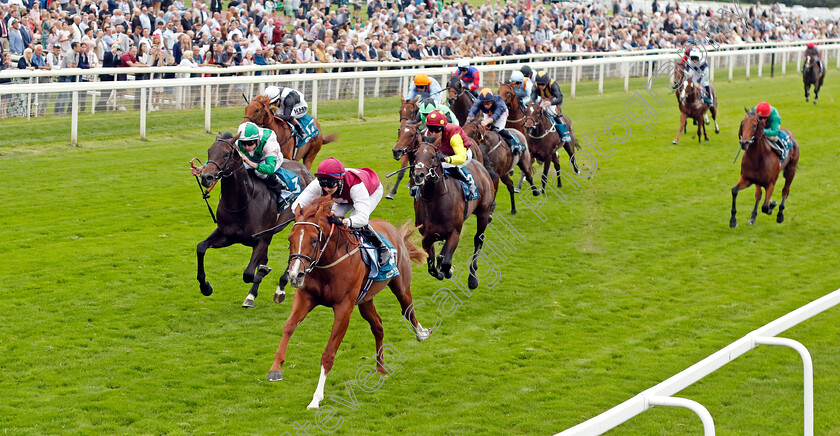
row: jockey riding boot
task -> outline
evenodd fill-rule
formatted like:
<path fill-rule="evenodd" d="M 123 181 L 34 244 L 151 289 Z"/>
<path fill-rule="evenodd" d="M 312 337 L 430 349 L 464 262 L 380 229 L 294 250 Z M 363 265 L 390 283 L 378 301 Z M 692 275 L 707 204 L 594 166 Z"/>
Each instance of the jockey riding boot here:
<path fill-rule="evenodd" d="M 497 131 L 502 138 L 507 142 L 512 151 L 513 155 L 516 155 L 520 153 L 520 145 L 518 139 L 514 136 L 506 129 L 499 129 Z"/>
<path fill-rule="evenodd" d="M 470 197 L 473 199 L 478 198 L 478 194 L 477 187 L 473 178 L 472 175 L 467 173 L 462 167 L 457 166 L 452 169 L 456 169 L 456 171 L 452 171 L 451 174 L 455 175 L 457 179 L 466 182 L 469 188 Z"/>
<path fill-rule="evenodd" d="M 277 194 L 278 198 L 281 198 L 282 194 L 281 194 L 285 187 L 284 183 L 282 181 L 277 174 L 273 174 L 269 175 L 264 179 L 263 179 L 268 188 Z"/>
<path fill-rule="evenodd" d="M 291 123 L 296 133 L 299 138 L 303 138 L 304 137 L 304 133 L 303 128 L 299 121 L 297 119 L 293 118 Z"/>
<path fill-rule="evenodd" d="M 378 263 L 381 268 L 386 265 L 390 259 L 391 255 L 390 251 L 384 243 L 376 231 L 375 232 L 369 224 L 357 229 L 361 235 L 377 249 L 378 255 Z"/>
<path fill-rule="evenodd" d="M 558 114 L 553 116 L 554 119 L 559 131 L 562 141 L 567 142 L 571 141 L 571 136 L 563 118 L 562 114 Z"/>
<path fill-rule="evenodd" d="M 713 101 L 712 103 L 710 87 L 711 86 L 707 85 L 705 87 L 705 93 L 703 97 L 704 100 L 710 107 L 713 106 Z"/>

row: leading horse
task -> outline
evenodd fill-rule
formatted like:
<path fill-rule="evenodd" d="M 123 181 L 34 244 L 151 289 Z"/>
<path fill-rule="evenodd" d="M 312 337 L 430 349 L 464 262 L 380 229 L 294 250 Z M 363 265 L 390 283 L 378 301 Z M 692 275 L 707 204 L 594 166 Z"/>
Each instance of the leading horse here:
<path fill-rule="evenodd" d="M 762 197 L 762 187 L 766 193 L 762 209 L 763 213 L 770 215 L 776 205 L 776 201 L 770 201 L 779 173 L 784 172 L 785 183 L 782 193 L 782 199 L 777 216 L 777 222 L 781 224 L 784 220 L 785 199 L 787 199 L 796 170 L 800 153 L 798 145 L 792 147 L 785 162 L 780 162 L 780 158 L 772 148 L 764 133 L 765 123 L 756 116 L 754 111 L 747 110 L 746 116 L 740 125 L 739 133 L 740 147 L 745 151 L 741 165 L 741 174 L 737 184 L 732 189 L 732 203 L 730 227 L 737 227 L 736 212 L 736 199 L 739 191 L 748 187 L 752 184 L 756 184 L 755 205 L 750 218 L 749 224 L 755 224 L 757 213 L 758 205 Z M 782 129 L 790 135 L 790 140 L 795 142 L 792 134 L 787 129 Z"/>
<path fill-rule="evenodd" d="M 423 341 L 431 335 L 433 331 L 423 328 L 416 318 L 414 310 L 410 285 L 412 276 L 411 263 L 421 263 L 427 256 L 408 239 L 416 231 L 407 223 L 398 230 L 389 222 L 382 220 L 371 220 L 371 224 L 376 231 L 392 242 L 396 252 L 395 257 L 400 275 L 388 279 L 373 282 L 368 292 L 360 297 L 363 284 L 367 279 L 369 269 L 363 262 L 358 238 L 347 229 L 329 223 L 328 218 L 331 214 L 332 198 L 324 196 L 295 211 L 295 223 L 289 235 L 290 251 L 291 255 L 287 272 L 293 286 L 299 289 L 294 294 L 291 312 L 283 328 L 282 338 L 267 378 L 268 382 L 282 380 L 282 366 L 286 359 L 286 350 L 290 339 L 296 328 L 316 305 L 332 307 L 334 314 L 334 321 L 329 340 L 321 359 L 321 369 L 318 384 L 308 409 L 317 409 L 323 399 L 326 378 L 333 366 L 336 352 L 347 330 L 354 307 L 358 303 L 360 315 L 370 324 L 376 345 L 376 371 L 386 373 L 383 357 L 383 331 L 382 320 L 375 308 L 373 298 L 387 285 L 399 301 L 404 318 L 418 341 Z M 377 261 L 374 253 L 372 262 Z"/>
<path fill-rule="evenodd" d="M 417 99 L 408 100 L 402 99 L 401 107 L 399 112 L 400 116 L 400 129 L 398 129 L 398 141 L 400 134 L 401 128 L 407 123 L 415 124 L 421 122 L 419 111 L 419 107 L 417 103 Z M 393 200 L 406 171 L 408 166 L 412 164 L 411 159 L 411 154 L 407 152 L 398 154 L 395 150 L 393 158 L 400 160 L 400 169 L 397 173 L 397 178 L 393 187 L 389 193 L 384 198 Z"/>
<path fill-rule="evenodd" d="M 814 96 L 813 103 L 816 104 L 819 96 L 819 92 L 824 80 L 826 73 L 825 69 L 820 69 L 817 60 L 812 54 L 806 54 L 805 64 L 802 71 L 806 103 L 809 99 L 809 94 L 810 88 L 813 84 L 814 90 Z"/>
<path fill-rule="evenodd" d="M 466 201 L 464 197 L 460 181 L 446 176 L 433 143 L 421 142 L 415 153 L 415 162 L 412 175 L 415 185 L 420 189 L 420 195 L 414 200 L 415 218 L 415 225 L 420 226 L 423 248 L 428 255 L 427 263 L 429 274 L 440 280 L 452 277 L 452 258 L 457 247 L 464 222 L 470 213 L 477 216 L 477 228 L 474 240 L 474 253 L 470 263 L 468 285 L 470 289 L 475 289 L 479 282 L 475 274 L 477 267 L 477 257 L 483 245 L 484 233 L 492 218 L 492 213 L 495 207 L 495 194 L 494 183 L 488 170 L 483 166 L 488 164 L 486 160 L 482 163 L 475 158 L 465 166 L 472 173 L 479 195 L 479 199 Z M 440 255 L 436 257 L 434 245 L 438 241 L 445 241 Z"/>
<path fill-rule="evenodd" d="M 510 129 L 514 129 L 520 132 L 526 139 L 526 151 L 521 154 L 518 164 L 522 172 L 518 183 L 513 192 L 519 192 L 523 181 L 527 179 L 533 188 L 533 178 L 532 171 L 533 161 L 530 150 L 530 143 L 531 139 L 528 135 L 524 125 L 526 116 L 525 109 L 520 105 L 520 101 L 515 92 L 513 83 L 505 84 L 501 83 L 497 93 L 503 98 L 509 111 L 509 116 L 506 122 L 506 127 Z M 539 191 L 534 191 L 534 195 L 538 195 Z"/>
<path fill-rule="evenodd" d="M 244 302 L 242 307 L 253 307 L 261 281 L 272 270 L 267 266 L 268 258 L 268 247 L 274 234 L 282 230 L 282 226 L 255 238 L 253 235 L 291 220 L 294 216 L 288 209 L 279 212 L 275 195 L 243 166 L 243 161 L 235 144 L 239 136 L 234 136 L 228 132 L 217 136 L 213 144 L 209 149 L 207 163 L 199 170 L 199 179 L 202 186 L 209 190 L 220 180 L 221 193 L 217 210 L 217 227 L 208 237 L 197 245 L 197 276 L 202 294 L 209 297 L 214 289 L 206 279 L 204 264 L 205 251 L 209 248 L 223 248 L 238 243 L 252 248 L 251 259 L 243 274 L 243 281 L 253 284 Z M 282 167 L 293 172 L 299 177 L 302 184 L 306 185 L 315 179 L 302 163 L 293 161 L 284 161 Z"/>
<path fill-rule="evenodd" d="M 704 117 L 707 110 L 711 113 L 714 121 L 715 129 L 715 133 L 719 133 L 720 131 L 716 118 L 717 114 L 717 101 L 715 89 L 710 85 L 712 105 L 710 106 L 703 100 L 701 86 L 686 77 L 678 85 L 677 97 L 681 114 L 680 123 L 676 138 L 671 143 L 678 144 L 680 135 L 686 128 L 686 122 L 688 118 L 691 118 L 697 126 L 697 132 L 698 144 L 704 139 L 709 141 L 705 126 Z"/>
<path fill-rule="evenodd" d="M 277 119 L 274 114 L 274 109 L 270 106 L 270 102 L 267 96 L 257 95 L 249 102 L 245 109 L 245 115 L 242 122 L 250 121 L 264 128 L 269 128 L 276 133 L 284 159 L 300 161 L 310 170 L 315 159 L 323 144 L 327 144 L 337 140 L 337 132 L 324 136 L 318 121 L 313 120 L 320 134 L 300 147 L 296 147 L 296 137 L 287 123 Z"/>

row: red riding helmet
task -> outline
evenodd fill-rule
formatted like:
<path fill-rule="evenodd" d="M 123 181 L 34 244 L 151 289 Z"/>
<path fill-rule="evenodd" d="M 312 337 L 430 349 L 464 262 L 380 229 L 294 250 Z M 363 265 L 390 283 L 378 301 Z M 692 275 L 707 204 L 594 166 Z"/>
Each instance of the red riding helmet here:
<path fill-rule="evenodd" d="M 771 113 L 771 106 L 766 102 L 760 102 L 756 107 L 756 114 L 760 117 L 769 117 Z"/>
<path fill-rule="evenodd" d="M 430 126 L 445 126 L 447 122 L 447 118 L 445 114 L 439 110 L 435 110 L 430 112 L 426 119 L 426 123 L 427 127 Z"/>
<path fill-rule="evenodd" d="M 339 160 L 333 157 L 330 157 L 320 163 L 315 174 L 316 177 L 321 178 L 328 178 L 343 179 L 345 172 L 345 167 Z"/>
<path fill-rule="evenodd" d="M 811 42 L 810 41 L 807 45 L 807 48 L 815 48 L 815 43 Z"/>

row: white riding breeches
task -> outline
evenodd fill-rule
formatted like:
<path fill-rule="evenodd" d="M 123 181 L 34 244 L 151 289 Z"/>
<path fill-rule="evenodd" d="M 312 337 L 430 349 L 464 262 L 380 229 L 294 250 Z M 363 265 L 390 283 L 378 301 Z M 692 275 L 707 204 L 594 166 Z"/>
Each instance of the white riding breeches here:
<path fill-rule="evenodd" d="M 499 130 L 504 129 L 509 115 L 509 111 L 506 110 L 493 124 Z M 486 119 L 490 118 L 487 114 L 483 114 L 483 120 L 488 120 Z"/>
<path fill-rule="evenodd" d="M 332 211 L 336 216 L 351 217 L 347 215 L 353 208 L 353 205 L 345 203 L 335 203 L 332 207 Z M 384 189 L 381 183 L 376 190 L 370 195 L 371 213 L 373 212 L 383 197 Z"/>

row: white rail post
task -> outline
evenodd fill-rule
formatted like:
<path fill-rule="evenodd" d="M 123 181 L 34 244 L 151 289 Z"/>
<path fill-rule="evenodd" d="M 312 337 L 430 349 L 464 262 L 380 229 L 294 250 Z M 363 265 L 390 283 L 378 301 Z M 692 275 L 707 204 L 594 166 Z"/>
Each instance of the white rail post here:
<path fill-rule="evenodd" d="M 359 91 L 358 93 L 359 97 L 358 106 L 358 115 L 359 119 L 364 119 L 364 77 L 358 79 L 358 87 Z"/>
<path fill-rule="evenodd" d="M 653 75 L 653 61 L 648 61 L 648 67 L 647 82 L 645 83 L 650 83 L 651 79 Z"/>
<path fill-rule="evenodd" d="M 147 88 L 143 87 L 140 94 L 140 138 L 145 141 L 146 137 L 146 127 L 147 105 L 147 93 L 152 95 L 152 92 L 147 92 Z"/>
<path fill-rule="evenodd" d="M 626 93 L 629 93 L 629 88 L 630 68 L 630 64 L 626 62 L 624 64 L 623 62 L 624 72 L 624 89 Z"/>
<path fill-rule="evenodd" d="M 797 72 L 801 71 L 801 56 L 798 55 L 798 53 L 795 53 L 796 61 L 796 70 Z"/>
<path fill-rule="evenodd" d="M 746 56 L 746 78 L 748 79 L 750 78 L 751 60 L 751 56 L 752 55 L 748 54 Z"/>
<path fill-rule="evenodd" d="M 211 89 L 212 85 L 205 85 L 204 95 L 205 95 L 204 101 L 205 105 L 205 129 L 206 133 L 211 133 Z"/>
<path fill-rule="evenodd" d="M 764 54 L 758 54 L 758 72 L 757 74 L 760 79 L 762 77 L 762 73 L 764 60 Z"/>
<path fill-rule="evenodd" d="M 78 114 L 79 110 L 78 91 L 72 91 L 71 108 L 71 146 L 77 146 L 78 130 Z"/>
<path fill-rule="evenodd" d="M 577 70 L 576 66 L 572 65 L 571 70 L 572 68 L 571 85 L 571 89 L 570 93 L 572 98 L 575 98 L 576 94 L 576 86 Z"/>
<path fill-rule="evenodd" d="M 31 93 L 27 93 L 27 98 L 26 113 L 28 122 L 31 118 L 31 113 L 32 95 Z"/>
<path fill-rule="evenodd" d="M 804 436 L 813 436 L 814 432 L 813 391 L 813 365 L 811 357 L 806 347 L 799 342 L 791 339 L 774 337 L 755 337 L 755 344 L 785 346 L 793 349 L 799 353 L 803 362 L 804 392 Z"/>
<path fill-rule="evenodd" d="M 731 82 L 733 79 L 734 65 L 735 64 L 737 59 L 735 53 L 733 53 L 728 56 L 729 69 L 728 74 L 728 80 Z"/>
<path fill-rule="evenodd" d="M 785 75 L 786 73 L 786 66 L 788 62 L 788 51 L 784 51 L 783 54 L 782 59 L 783 57 L 782 68 L 782 75 Z"/>
<path fill-rule="evenodd" d="M 377 76 L 375 79 L 374 94 L 374 98 L 379 97 L 380 89 L 380 77 Z"/>
<path fill-rule="evenodd" d="M 715 63 L 716 57 L 714 57 L 710 56 L 708 66 L 709 64 L 709 80 L 710 82 L 714 82 Z"/>
<path fill-rule="evenodd" d="M 602 62 L 602 64 L 600 64 L 599 73 L 599 96 L 603 96 L 603 87 L 605 66 Z"/>
<path fill-rule="evenodd" d="M 313 80 L 312 87 L 313 96 L 312 97 L 312 116 L 317 118 L 318 101 L 319 93 L 318 80 Z"/>
<path fill-rule="evenodd" d="M 91 113 L 92 115 L 95 114 L 95 109 L 97 97 L 97 94 L 101 91 L 92 91 L 91 94 Z"/>
<path fill-rule="evenodd" d="M 705 407 L 695 401 L 689 399 L 661 396 L 652 396 L 650 397 L 646 397 L 649 405 L 658 406 L 679 407 L 686 408 L 696 413 L 700 418 L 703 424 L 705 436 L 715 436 L 715 430 L 713 418 Z"/>
<path fill-rule="evenodd" d="M 837 55 L 836 67 L 839 69 L 840 69 L 840 48 L 838 48 L 837 51 L 836 55 Z"/>

